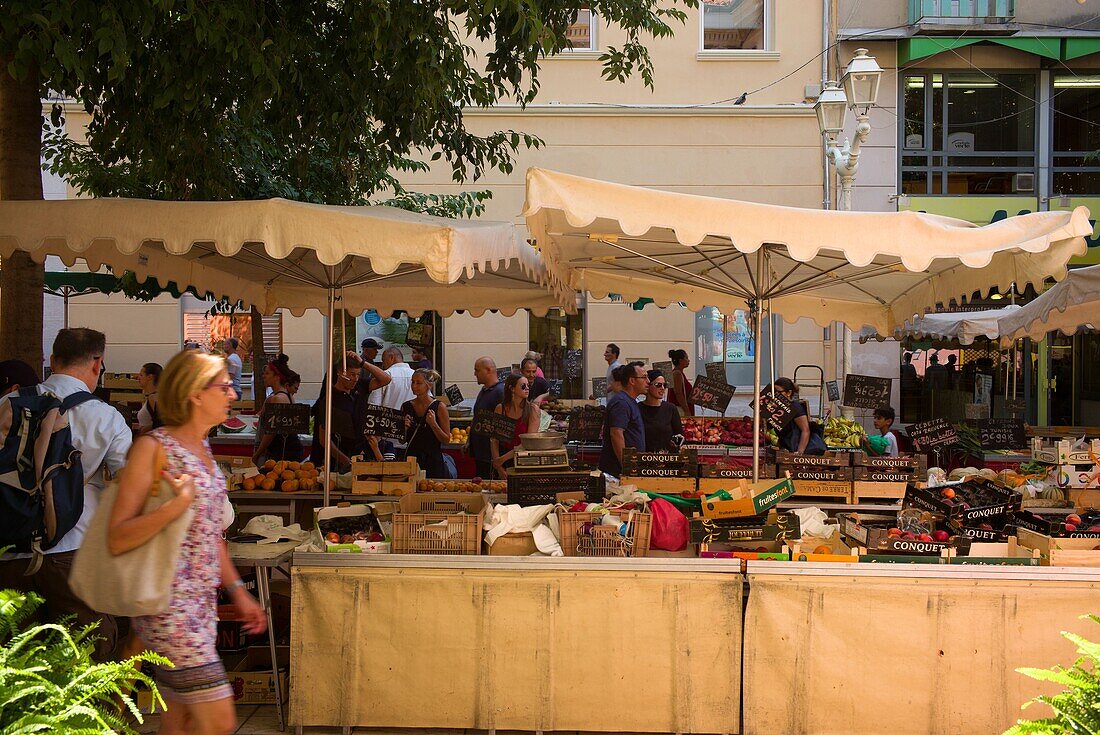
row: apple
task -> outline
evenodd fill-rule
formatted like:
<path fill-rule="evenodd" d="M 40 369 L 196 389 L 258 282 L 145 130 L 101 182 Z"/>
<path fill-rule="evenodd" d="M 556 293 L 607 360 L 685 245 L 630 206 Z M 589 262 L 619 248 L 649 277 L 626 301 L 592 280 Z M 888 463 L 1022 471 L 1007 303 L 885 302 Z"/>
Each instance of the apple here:
<path fill-rule="evenodd" d="M 1077 526 L 1081 525 L 1082 520 L 1080 516 L 1076 514 L 1070 514 L 1065 517 L 1064 523 L 1071 524 Z"/>
<path fill-rule="evenodd" d="M 1077 531 L 1077 526 L 1072 523 L 1065 523 L 1064 526 L 1066 532 L 1073 532 Z"/>
<path fill-rule="evenodd" d="M 981 523 L 980 525 L 979 523 L 979 528 L 985 530 L 993 530 L 993 527 L 988 523 Z"/>
<path fill-rule="evenodd" d="M 933 537 L 927 533 L 923 533 L 919 535 L 918 539 L 923 542 L 933 542 Z"/>
<path fill-rule="evenodd" d="M 944 530 L 936 530 L 932 535 L 935 541 L 940 542 L 947 542 L 949 539 L 949 533 Z"/>
<path fill-rule="evenodd" d="M 888 537 L 898 537 L 902 536 L 902 531 L 898 528 L 890 528 L 888 531 Z"/>
<path fill-rule="evenodd" d="M 911 532 L 906 531 L 902 533 L 901 538 L 905 540 L 916 540 L 916 535 Z"/>

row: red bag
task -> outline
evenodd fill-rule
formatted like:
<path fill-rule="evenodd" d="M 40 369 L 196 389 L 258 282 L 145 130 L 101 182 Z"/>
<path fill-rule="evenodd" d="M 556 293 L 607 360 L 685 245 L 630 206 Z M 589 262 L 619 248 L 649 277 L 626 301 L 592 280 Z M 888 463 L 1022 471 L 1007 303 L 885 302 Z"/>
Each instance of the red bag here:
<path fill-rule="evenodd" d="M 653 499 L 648 505 L 648 509 L 652 517 L 650 548 L 671 551 L 680 551 L 686 548 L 689 538 L 689 526 L 688 519 L 674 506 L 664 499 Z"/>

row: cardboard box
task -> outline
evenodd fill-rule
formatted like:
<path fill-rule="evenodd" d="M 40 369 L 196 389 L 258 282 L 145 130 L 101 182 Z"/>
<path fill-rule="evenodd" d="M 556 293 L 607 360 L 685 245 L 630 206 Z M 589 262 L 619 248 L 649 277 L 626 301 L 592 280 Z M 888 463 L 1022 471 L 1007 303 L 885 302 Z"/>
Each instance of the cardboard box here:
<path fill-rule="evenodd" d="M 254 643 L 257 637 L 242 630 L 243 623 L 238 614 L 236 606 L 232 605 L 217 605 L 218 619 L 216 633 L 216 647 L 219 652 L 234 652 L 242 650 Z"/>
<path fill-rule="evenodd" d="M 904 482 L 870 482 L 857 480 L 852 483 L 852 502 L 857 504 L 867 500 L 899 500 L 904 499 L 908 483 Z"/>
<path fill-rule="evenodd" d="M 882 482 L 899 483 L 918 482 L 924 478 L 921 474 L 915 471 L 906 469 L 895 469 L 861 466 L 853 467 L 853 480 L 869 482 Z"/>
<path fill-rule="evenodd" d="M 384 462 L 370 461 L 353 461 L 351 472 L 352 477 L 351 486 L 351 494 L 380 495 L 400 497 L 417 491 L 417 482 L 424 477 L 415 458 L 405 460 Z"/>
<path fill-rule="evenodd" d="M 1025 510 L 1015 511 L 1010 522 L 1018 528 L 1025 528 L 1030 531 L 1052 537 L 1067 538 L 1091 538 L 1100 539 L 1100 532 L 1087 530 L 1100 524 L 1100 517 L 1096 514 L 1082 514 L 1082 522 L 1076 531 L 1070 532 L 1065 529 L 1065 517 L 1073 511 L 1067 508 L 1064 514 L 1038 514 Z"/>
<path fill-rule="evenodd" d="M 367 505 L 363 504 L 343 504 L 339 505 L 314 509 L 314 527 L 312 533 L 313 543 L 331 553 L 390 553 L 392 540 L 388 535 L 384 541 L 355 540 L 351 543 L 331 543 L 325 540 L 319 526 L 319 521 L 340 517 L 356 517 L 370 515 L 374 510 Z"/>
<path fill-rule="evenodd" d="M 742 480 L 737 481 L 727 490 L 733 497 L 729 500 L 702 498 L 701 503 L 703 516 L 709 518 L 730 518 L 759 515 L 795 494 L 794 484 L 788 479 L 784 479 L 778 482 L 768 480 L 752 483 Z"/>
<path fill-rule="evenodd" d="M 850 483 L 853 478 L 853 467 L 828 467 L 806 466 L 795 466 L 780 464 L 777 467 L 777 475 L 782 476 L 789 475 L 792 480 L 804 480 L 826 482 L 843 482 Z"/>
<path fill-rule="evenodd" d="M 696 477 L 644 477 L 630 476 L 625 474 L 620 477 L 620 486 L 632 485 L 638 489 L 653 492 L 672 494 L 687 494 L 694 495 L 698 489 Z"/>
<path fill-rule="evenodd" d="M 689 519 L 690 542 L 694 544 L 725 543 L 747 543 L 780 541 L 785 542 L 799 539 L 801 535 L 799 518 L 796 514 L 787 512 L 778 513 L 773 509 L 767 513 L 739 518 L 715 519 L 696 516 Z"/>
<path fill-rule="evenodd" d="M 1034 437 L 1032 441 L 1031 455 L 1033 460 L 1040 462 L 1057 465 L 1095 465 L 1099 463 L 1095 460 L 1100 457 L 1100 439 L 1094 439 L 1082 446 L 1076 448 L 1074 440 L 1064 439 L 1049 444 L 1045 443 L 1041 437 Z"/>
<path fill-rule="evenodd" d="M 239 704 L 276 704 L 275 676 L 271 669 L 271 654 L 268 646 L 255 646 L 247 649 L 244 659 L 231 671 L 227 673 L 234 695 L 234 701 Z M 289 701 L 288 694 L 289 647 L 279 646 L 275 649 L 278 668 L 278 677 L 284 705 Z"/>
<path fill-rule="evenodd" d="M 674 454 L 651 452 L 640 452 L 627 447 L 623 452 L 623 474 L 633 477 L 656 478 L 694 478 L 697 474 L 697 452 L 692 449 L 681 449 L 678 454 Z"/>
<path fill-rule="evenodd" d="M 949 504 L 942 495 L 943 488 L 928 488 L 922 483 L 912 483 L 908 486 L 904 502 L 904 507 L 911 507 L 942 514 L 947 518 L 961 525 L 974 527 L 990 518 L 1010 514 L 1019 508 L 1022 498 L 1016 493 L 983 479 L 971 478 L 965 482 L 950 486 L 958 491 L 962 486 L 969 485 L 982 493 L 984 499 L 981 504 L 964 507 L 957 497 Z"/>
<path fill-rule="evenodd" d="M 818 468 L 833 467 L 849 467 L 851 463 L 849 453 L 845 452 L 828 451 L 822 455 L 813 455 L 797 454 L 783 449 L 776 452 L 776 464 L 790 467 L 814 467 Z"/>

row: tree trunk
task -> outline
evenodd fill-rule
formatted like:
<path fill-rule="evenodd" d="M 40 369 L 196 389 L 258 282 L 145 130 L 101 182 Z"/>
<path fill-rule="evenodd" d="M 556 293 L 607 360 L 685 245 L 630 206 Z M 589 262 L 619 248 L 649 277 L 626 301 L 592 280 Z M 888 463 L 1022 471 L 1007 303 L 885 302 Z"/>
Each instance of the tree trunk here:
<path fill-rule="evenodd" d="M 37 69 L 31 69 L 23 81 L 15 79 L 7 72 L 8 59 L 0 59 L 0 200 L 39 200 L 43 199 L 41 157 L 42 111 Z M 43 366 L 43 302 L 44 266 L 33 261 L 26 252 L 17 251 L 3 260 L 0 270 L 0 359 L 22 359 L 38 371 Z"/>
<path fill-rule="evenodd" d="M 254 410 L 259 413 L 265 398 L 266 388 L 263 381 L 265 347 L 263 331 L 262 315 L 254 305 L 251 309 L 251 321 L 253 380 Z"/>

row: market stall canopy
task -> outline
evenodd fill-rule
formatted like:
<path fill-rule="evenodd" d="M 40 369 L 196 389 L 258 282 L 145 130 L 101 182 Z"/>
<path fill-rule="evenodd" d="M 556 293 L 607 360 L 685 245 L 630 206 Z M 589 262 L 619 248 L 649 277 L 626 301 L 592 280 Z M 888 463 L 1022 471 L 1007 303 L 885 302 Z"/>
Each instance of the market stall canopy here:
<path fill-rule="evenodd" d="M 848 212 L 802 209 L 675 193 L 617 184 L 534 168 L 528 170 L 525 214 L 530 232 L 550 269 L 568 277 L 571 287 L 602 297 L 615 292 L 629 302 L 646 296 L 662 307 L 679 300 L 694 310 L 713 305 L 725 312 L 745 308 L 751 299 L 771 300 L 773 310 L 789 321 L 808 316 L 823 326 L 839 320 L 857 329 L 867 325 L 882 334 L 890 334 L 907 320 L 945 303 L 996 287 L 1006 293 L 1013 282 L 1018 290 L 1065 276 L 1067 261 L 1087 248 L 1083 237 L 1092 233 L 1087 207 L 1068 212 L 1043 212 L 1013 217 L 981 227 L 961 220 L 915 212 Z"/>
<path fill-rule="evenodd" d="M 93 272 L 108 264 L 117 272 L 132 270 L 141 280 L 151 277 L 213 296 L 239 300 L 268 314 L 281 307 L 299 315 L 308 309 L 327 310 L 331 288 L 342 301 L 338 306 L 356 314 L 370 307 L 383 312 L 403 310 L 415 315 L 431 309 L 445 315 L 464 309 L 478 315 L 491 308 L 510 314 L 523 307 L 541 314 L 553 306 L 575 310 L 575 294 L 543 265 L 536 251 L 517 238 L 512 223 L 446 219 L 383 206 L 327 206 L 280 199 L 220 202 L 178 202 L 106 198 L 53 201 L 0 201 L 0 257 L 21 248 L 40 261 L 53 254 L 70 266 L 81 257 Z"/>
<path fill-rule="evenodd" d="M 1018 305 L 1009 305 L 999 309 L 968 312 L 946 313 L 929 313 L 921 317 L 916 317 L 903 326 L 895 330 L 891 336 L 899 340 L 907 338 L 949 340 L 953 340 L 962 345 L 970 345 L 979 337 L 995 340 L 999 337 L 998 320 L 1023 308 Z M 877 333 L 873 328 L 864 328 L 859 335 L 860 342 L 864 343 L 872 339 L 882 341 L 889 337 Z"/>
<path fill-rule="evenodd" d="M 999 320 L 998 327 L 1002 345 L 1007 345 L 1020 338 L 1029 337 L 1035 340 L 1043 339 L 1049 331 L 1060 331 L 1066 334 L 1072 334 L 1082 327 L 1093 329 L 1100 325 L 1100 265 L 1071 270 L 1065 278 L 1019 310 Z"/>

